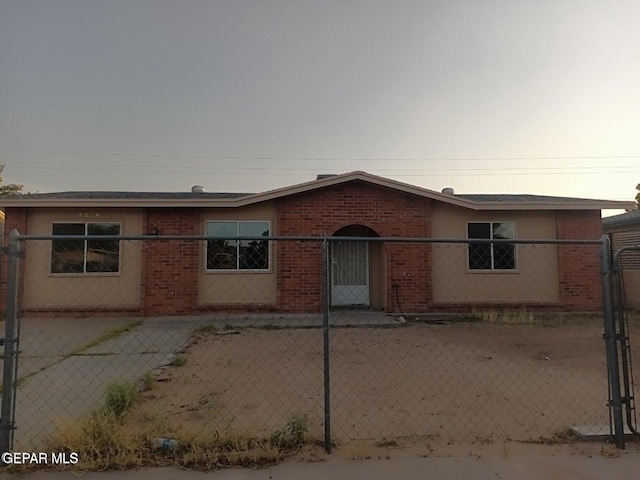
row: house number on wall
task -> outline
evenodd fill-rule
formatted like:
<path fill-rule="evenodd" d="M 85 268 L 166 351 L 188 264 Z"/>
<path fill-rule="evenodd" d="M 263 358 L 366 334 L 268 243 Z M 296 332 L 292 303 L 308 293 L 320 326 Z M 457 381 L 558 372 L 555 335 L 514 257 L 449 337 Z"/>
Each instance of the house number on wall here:
<path fill-rule="evenodd" d="M 87 218 L 91 218 L 100 217 L 101 213 L 99 212 L 78 212 L 77 215 L 78 217 Z"/>

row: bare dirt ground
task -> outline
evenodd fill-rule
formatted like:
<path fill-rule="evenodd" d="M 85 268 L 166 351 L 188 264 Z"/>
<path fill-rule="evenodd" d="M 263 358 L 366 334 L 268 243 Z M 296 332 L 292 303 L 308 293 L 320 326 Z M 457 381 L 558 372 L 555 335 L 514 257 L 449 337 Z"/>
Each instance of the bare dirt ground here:
<path fill-rule="evenodd" d="M 606 365 L 600 318 L 547 321 L 535 324 L 453 323 L 433 324 L 413 323 L 391 328 L 334 328 L 330 333 L 331 425 L 334 442 L 341 444 L 366 441 L 376 445 L 393 447 L 411 442 L 445 445 L 466 443 L 485 444 L 508 441 L 541 442 L 567 439 L 567 428 L 578 425 L 608 425 Z M 323 331 L 316 328 L 248 329 L 199 331 L 174 366 L 170 366 L 153 381 L 130 417 L 132 423 L 172 437 L 181 432 L 235 432 L 267 438 L 293 419 L 307 417 L 309 437 L 321 440 L 324 428 L 323 397 Z M 631 343 L 640 351 L 640 323 L 633 327 Z"/>

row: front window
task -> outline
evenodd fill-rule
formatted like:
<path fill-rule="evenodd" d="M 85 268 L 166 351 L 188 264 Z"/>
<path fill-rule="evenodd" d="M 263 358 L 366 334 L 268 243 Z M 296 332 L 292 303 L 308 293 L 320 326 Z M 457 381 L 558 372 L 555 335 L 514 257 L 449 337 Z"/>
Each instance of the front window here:
<path fill-rule="evenodd" d="M 470 242 L 468 248 L 468 262 L 470 270 L 512 270 L 516 269 L 516 250 L 514 244 L 506 243 L 476 243 Z M 471 240 L 475 239 L 492 240 L 506 240 L 515 239 L 515 224 L 512 222 L 478 222 L 468 224 L 468 238 Z"/>
<path fill-rule="evenodd" d="M 114 239 L 107 239 L 103 240 L 97 239 L 88 240 L 83 238 L 69 239 L 52 240 L 51 273 L 71 274 L 94 273 L 119 273 L 119 241 Z M 99 223 L 53 223 L 53 235 L 76 236 L 94 235 L 99 236 L 120 236 L 120 225 L 116 223 Z"/>
<path fill-rule="evenodd" d="M 207 223 L 207 236 L 223 237 L 218 239 L 207 241 L 206 270 L 269 270 L 269 242 L 265 240 L 229 240 L 224 237 L 262 237 L 270 235 L 270 226 L 268 221 L 212 221 Z"/>

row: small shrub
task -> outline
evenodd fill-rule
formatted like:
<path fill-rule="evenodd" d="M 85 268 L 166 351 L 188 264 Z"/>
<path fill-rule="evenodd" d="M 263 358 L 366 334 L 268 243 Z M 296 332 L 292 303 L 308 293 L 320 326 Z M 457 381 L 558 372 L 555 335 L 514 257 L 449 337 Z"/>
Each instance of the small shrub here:
<path fill-rule="evenodd" d="M 141 388 L 142 386 L 143 391 L 148 391 L 153 389 L 156 384 L 157 377 L 156 376 L 153 372 L 148 372 L 143 378 L 141 384 L 142 382 Z"/>
<path fill-rule="evenodd" d="M 171 366 L 175 366 L 179 367 L 184 366 L 187 362 L 187 357 L 183 355 L 176 355 L 172 360 L 170 364 Z"/>
<path fill-rule="evenodd" d="M 288 421 L 284 429 L 274 431 L 270 436 L 269 441 L 270 445 L 278 449 L 285 448 L 297 447 L 303 444 L 306 435 L 308 431 L 308 415 L 304 414 L 296 414 Z"/>
<path fill-rule="evenodd" d="M 117 418 L 121 418 L 133 405 L 137 399 L 138 395 L 138 389 L 136 383 L 125 381 L 116 381 L 107 386 L 105 397 L 105 409 L 113 413 Z"/>
<path fill-rule="evenodd" d="M 308 431 L 308 416 L 305 414 L 297 414 L 292 417 L 289 421 L 287 425 L 287 429 L 289 434 L 294 442 L 298 444 L 302 444 L 305 436 Z"/>

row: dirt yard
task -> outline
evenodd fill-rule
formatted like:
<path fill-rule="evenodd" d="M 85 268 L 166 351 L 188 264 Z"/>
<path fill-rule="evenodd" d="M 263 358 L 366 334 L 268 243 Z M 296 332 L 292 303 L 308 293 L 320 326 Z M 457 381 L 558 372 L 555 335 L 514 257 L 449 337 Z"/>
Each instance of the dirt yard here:
<path fill-rule="evenodd" d="M 530 325 L 481 323 L 408 324 L 389 328 L 334 328 L 330 334 L 331 390 L 331 422 L 334 441 L 343 443 L 364 438 L 382 445 L 414 440 L 445 444 L 505 441 L 541 441 L 566 434 L 568 427 L 582 425 L 608 425 L 606 364 L 600 319 Z M 195 334 L 189 347 L 155 381 L 151 380 L 141 402 L 134 411 L 130 421 L 155 425 L 155 432 L 171 436 L 179 430 L 215 432 L 232 431 L 266 437 L 285 426 L 293 417 L 307 416 L 310 436 L 321 440 L 324 428 L 323 397 L 323 333 L 321 329 L 250 329 L 206 331 Z M 640 325 L 633 330 L 632 344 L 640 349 Z"/>

